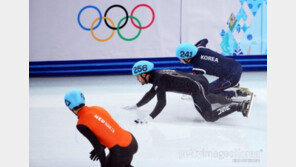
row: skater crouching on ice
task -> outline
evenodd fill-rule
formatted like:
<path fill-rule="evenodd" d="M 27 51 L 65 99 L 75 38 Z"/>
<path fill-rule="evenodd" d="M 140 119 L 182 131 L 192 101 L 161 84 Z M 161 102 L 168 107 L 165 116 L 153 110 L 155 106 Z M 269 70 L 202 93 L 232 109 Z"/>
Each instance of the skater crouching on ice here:
<path fill-rule="evenodd" d="M 192 96 L 195 107 L 197 110 L 206 121 L 213 122 L 232 113 L 236 111 L 241 112 L 247 118 L 252 104 L 252 99 L 241 102 L 234 102 L 230 100 L 228 103 L 214 110 L 212 108 L 210 100 L 208 98 L 209 93 L 208 93 L 207 89 L 209 85 L 207 79 L 202 75 L 195 75 L 189 74 L 174 70 L 161 70 L 157 71 L 153 70 L 154 64 L 148 61 L 140 61 L 135 63 L 132 69 L 133 74 L 142 85 L 148 84 L 152 84 L 152 87 L 136 105 L 124 107 L 124 109 L 130 110 L 134 110 L 146 104 L 156 95 L 157 97 L 157 103 L 153 111 L 146 118 L 140 119 L 135 120 L 136 123 L 146 123 L 154 118 L 162 111 L 166 104 L 166 92 L 173 92 L 177 93 L 186 94 Z M 219 98 L 224 98 L 226 97 L 215 95 Z"/>
<path fill-rule="evenodd" d="M 245 97 L 252 94 L 247 88 L 240 88 L 239 83 L 241 76 L 242 72 L 242 68 L 240 64 L 232 58 L 228 58 L 210 49 L 205 48 L 208 42 L 208 39 L 202 39 L 194 45 L 190 43 L 181 43 L 176 49 L 176 56 L 179 60 L 185 64 L 189 63 L 193 65 L 193 74 L 206 74 L 218 77 L 218 79 L 210 83 L 209 88 L 209 92 L 220 95 L 225 96 L 229 98 L 241 96 Z M 232 87 L 236 88 L 235 91 L 225 90 Z"/>
<path fill-rule="evenodd" d="M 137 152 L 138 146 L 137 142 L 133 135 L 129 132 L 121 128 L 105 109 L 97 106 L 90 106 L 92 107 L 85 106 L 85 100 L 84 96 L 81 91 L 73 89 L 67 92 L 64 99 L 66 105 L 74 114 L 78 116 L 77 128 L 90 142 L 94 148 L 90 153 L 90 159 L 94 161 L 100 160 L 101 167 L 133 167 L 130 165 L 133 158 L 133 155 Z M 106 158 L 105 151 L 106 146 L 110 152 Z"/>

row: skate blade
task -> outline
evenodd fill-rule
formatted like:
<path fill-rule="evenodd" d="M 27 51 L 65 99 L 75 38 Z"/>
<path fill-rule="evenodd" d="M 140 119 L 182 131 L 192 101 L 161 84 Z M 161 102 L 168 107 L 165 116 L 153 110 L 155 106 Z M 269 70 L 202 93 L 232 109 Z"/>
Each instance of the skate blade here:
<path fill-rule="evenodd" d="M 182 98 L 180 99 L 185 100 L 192 100 L 192 97 L 188 95 L 184 95 L 180 97 Z"/>
<path fill-rule="evenodd" d="M 253 106 L 254 94 L 253 92 L 251 95 L 250 102 L 247 114 L 246 115 L 247 119 L 250 115 L 250 113 Z"/>

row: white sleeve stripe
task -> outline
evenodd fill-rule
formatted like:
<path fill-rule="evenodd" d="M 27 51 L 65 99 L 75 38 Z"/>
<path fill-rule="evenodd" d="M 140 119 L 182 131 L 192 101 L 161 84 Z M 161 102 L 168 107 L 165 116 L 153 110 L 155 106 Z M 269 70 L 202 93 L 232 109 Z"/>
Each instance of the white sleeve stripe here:
<path fill-rule="evenodd" d="M 194 71 L 194 70 L 197 71 L 201 71 L 206 74 L 206 71 L 204 69 L 196 68 L 191 69 Z"/>

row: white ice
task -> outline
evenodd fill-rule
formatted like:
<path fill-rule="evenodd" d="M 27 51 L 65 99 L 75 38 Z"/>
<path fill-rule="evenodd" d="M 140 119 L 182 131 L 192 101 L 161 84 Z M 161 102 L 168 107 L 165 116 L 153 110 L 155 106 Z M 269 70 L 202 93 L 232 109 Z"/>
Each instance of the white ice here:
<path fill-rule="evenodd" d="M 151 85 L 140 85 L 135 77 L 127 75 L 113 76 L 71 77 L 49 78 L 30 78 L 30 87 L 29 91 L 30 107 L 29 111 L 30 115 L 30 150 L 29 154 L 30 160 L 30 167 L 96 167 L 100 166 L 98 161 L 94 162 L 89 159 L 89 153 L 92 149 L 91 144 L 76 129 L 77 117 L 67 109 L 64 103 L 64 93 L 73 88 L 81 89 L 86 98 L 86 105 L 97 105 L 105 108 L 122 127 L 134 134 L 139 144 L 139 148 L 132 163 L 136 167 L 241 167 L 257 167 L 266 166 L 267 152 L 267 136 L 266 81 L 266 72 L 244 72 L 241 81 L 241 86 L 250 88 L 256 95 L 253 108 L 249 118 L 243 117 L 241 113 L 234 113 L 213 123 L 205 122 L 193 105 L 193 101 L 181 100 L 181 94 L 167 93 L 167 105 L 154 121 L 144 125 L 138 125 L 133 122 L 137 117 L 136 111 L 125 111 L 122 107 L 136 104 L 151 87 Z M 140 108 L 140 112 L 150 113 L 153 109 L 156 102 L 155 97 L 149 104 Z M 209 78 L 210 82 L 215 78 Z"/>

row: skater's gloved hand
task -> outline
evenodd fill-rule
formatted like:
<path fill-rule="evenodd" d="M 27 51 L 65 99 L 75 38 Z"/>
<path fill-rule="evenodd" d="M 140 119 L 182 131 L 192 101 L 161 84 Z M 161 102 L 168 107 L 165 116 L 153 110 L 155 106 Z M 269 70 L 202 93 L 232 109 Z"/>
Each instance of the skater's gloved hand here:
<path fill-rule="evenodd" d="M 146 124 L 154 119 L 149 115 L 150 116 L 148 116 L 144 118 L 139 118 L 135 120 L 135 123 L 140 124 Z"/>
<path fill-rule="evenodd" d="M 127 106 L 123 107 L 123 109 L 128 110 L 137 110 L 138 109 L 137 105 L 132 105 L 134 106 Z"/>
<path fill-rule="evenodd" d="M 95 150 L 95 149 L 91 151 L 90 154 L 90 159 L 94 161 L 102 160 L 105 159 L 105 152 L 102 150 Z"/>

